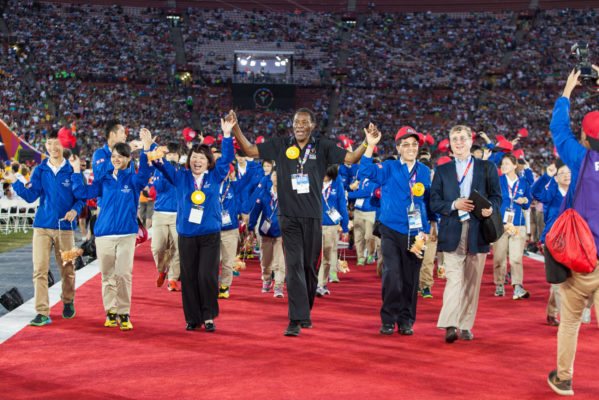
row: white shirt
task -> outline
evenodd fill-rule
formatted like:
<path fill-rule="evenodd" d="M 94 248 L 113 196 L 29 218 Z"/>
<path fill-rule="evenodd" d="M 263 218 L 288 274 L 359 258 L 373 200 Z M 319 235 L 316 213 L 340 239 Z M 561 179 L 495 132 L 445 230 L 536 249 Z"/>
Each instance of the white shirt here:
<path fill-rule="evenodd" d="M 63 160 L 59 167 L 55 167 L 49 160 L 47 164 L 48 165 L 54 174 L 56 176 L 59 171 L 66 163 L 67 162 L 66 159 L 63 159 Z"/>

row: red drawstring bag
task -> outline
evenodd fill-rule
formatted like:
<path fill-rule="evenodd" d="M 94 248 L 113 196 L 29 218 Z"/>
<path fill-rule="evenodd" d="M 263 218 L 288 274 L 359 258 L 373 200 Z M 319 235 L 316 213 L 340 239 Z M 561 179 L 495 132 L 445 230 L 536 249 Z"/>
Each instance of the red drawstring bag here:
<path fill-rule="evenodd" d="M 574 271 L 580 273 L 588 273 L 594 271 L 597 264 L 597 250 L 593 235 L 586 221 L 572 208 L 569 208 L 564 211 L 555 222 L 546 236 L 546 246 L 555 260 Z M 586 155 L 582 167 L 582 173 L 578 180 L 572 204 L 573 208 L 575 203 L 583 177 L 588 156 Z"/>
<path fill-rule="evenodd" d="M 148 240 L 148 233 L 142 222 L 139 218 L 137 218 L 138 226 L 138 231 L 136 241 L 136 246 Z"/>
<path fill-rule="evenodd" d="M 591 230 L 585 220 L 573 209 L 567 209 L 555 222 L 546 236 L 546 244 L 548 249 L 555 260 L 569 268 L 573 271 L 581 273 L 588 273 L 594 271 L 597 264 L 597 250 Z"/>

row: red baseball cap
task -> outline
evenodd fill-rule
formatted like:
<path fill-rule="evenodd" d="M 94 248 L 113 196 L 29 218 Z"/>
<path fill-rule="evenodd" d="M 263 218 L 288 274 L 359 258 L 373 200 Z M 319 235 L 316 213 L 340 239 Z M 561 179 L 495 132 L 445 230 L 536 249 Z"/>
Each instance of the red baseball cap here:
<path fill-rule="evenodd" d="M 209 146 L 213 145 L 214 141 L 214 138 L 211 136 L 206 136 L 203 141 L 202 144 Z"/>
<path fill-rule="evenodd" d="M 58 137 L 59 141 L 64 148 L 72 148 L 74 147 L 76 143 L 76 139 L 74 135 L 72 134 L 71 130 L 65 127 L 62 127 L 58 132 Z"/>
<path fill-rule="evenodd" d="M 525 157 L 524 153 L 522 149 L 518 149 L 514 151 L 513 152 L 512 154 L 518 159 L 525 159 Z"/>
<path fill-rule="evenodd" d="M 437 161 L 437 165 L 439 166 L 449 162 L 452 161 L 452 158 L 448 156 L 442 156 L 444 157 L 440 157 Z"/>
<path fill-rule="evenodd" d="M 409 126 L 405 126 L 405 127 L 400 128 L 395 137 L 395 141 L 396 143 L 400 140 L 411 136 L 413 137 L 420 142 L 420 137 L 414 128 L 413 128 Z"/>
<path fill-rule="evenodd" d="M 582 122 L 582 128 L 586 135 L 591 138 L 595 139 L 599 139 L 599 111 L 593 111 L 586 114 Z"/>
<path fill-rule="evenodd" d="M 265 141 L 265 140 L 264 136 L 259 136 L 258 138 L 257 136 L 255 143 L 257 144 L 264 143 Z"/>
<path fill-rule="evenodd" d="M 497 147 L 501 148 L 504 152 L 508 152 L 512 151 L 514 147 L 512 143 L 506 140 L 501 140 L 497 143 Z"/>
<path fill-rule="evenodd" d="M 343 135 L 341 135 L 340 134 L 339 139 L 341 142 L 343 148 L 346 149 L 353 145 L 354 141 Z"/>
<path fill-rule="evenodd" d="M 438 148 L 440 151 L 445 152 L 449 151 L 450 147 L 449 139 L 444 139 L 439 143 Z"/>
<path fill-rule="evenodd" d="M 517 132 L 518 137 L 524 138 L 528 136 L 528 130 L 526 128 L 522 128 Z"/>
<path fill-rule="evenodd" d="M 435 140 L 434 139 L 430 134 L 426 134 L 425 138 L 425 142 L 430 146 L 432 146 L 433 145 Z"/>

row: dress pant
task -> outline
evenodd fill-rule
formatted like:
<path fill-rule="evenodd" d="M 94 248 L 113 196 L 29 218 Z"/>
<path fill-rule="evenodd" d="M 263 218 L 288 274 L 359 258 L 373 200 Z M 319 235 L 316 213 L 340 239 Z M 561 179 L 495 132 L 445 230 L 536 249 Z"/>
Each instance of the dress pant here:
<path fill-rule="evenodd" d="M 560 324 L 558 329 L 557 352 L 557 376 L 562 380 L 567 380 L 572 379 L 573 373 L 573 367 L 577 344 L 578 334 L 582 319 L 582 314 L 589 298 L 593 298 L 596 305 L 599 304 L 599 264 L 593 272 L 584 274 L 572 271 L 570 276 L 566 281 L 561 284 L 561 305 Z M 595 306 L 596 317 L 599 322 L 599 309 Z"/>
<path fill-rule="evenodd" d="M 286 268 L 286 275 L 289 311 L 288 312 L 289 320 L 298 321 L 310 319 L 310 312 L 314 303 L 317 284 L 317 270 L 320 260 L 322 241 L 322 220 L 315 218 L 278 216 L 279 224 L 282 234 Z"/>
<path fill-rule="evenodd" d="M 327 285 L 331 268 L 335 270 L 337 269 L 338 253 L 337 254 L 338 234 L 338 225 L 327 225 L 322 227 L 322 260 L 318 275 L 318 286 L 322 287 Z"/>
<path fill-rule="evenodd" d="M 179 246 L 181 269 L 181 287 L 183 308 L 186 322 L 199 325 L 218 316 L 219 312 L 218 299 L 218 279 L 220 259 L 220 231 L 214 233 L 190 237 L 179 236 Z"/>
<path fill-rule="evenodd" d="M 239 231 L 236 227 L 235 229 L 225 230 L 221 231 L 221 236 L 220 238 L 221 242 L 220 246 L 221 262 L 221 285 L 227 287 L 231 286 L 233 278 L 233 268 L 236 260 L 235 260 L 237 253 L 237 249 L 239 241 Z"/>
<path fill-rule="evenodd" d="M 418 283 L 422 260 L 408 250 L 414 238 L 409 239 L 407 235 L 402 234 L 381 223 L 380 227 L 381 237 L 381 247 L 384 259 L 382 275 L 382 299 L 383 303 L 380 312 L 382 323 L 393 325 L 397 323 L 400 327 L 407 326 L 411 327 L 415 320 L 416 314 Z"/>
<path fill-rule="evenodd" d="M 473 326 L 478 306 L 480 287 L 487 253 L 469 254 L 467 248 L 469 223 L 463 221 L 460 242 L 455 252 L 444 252 L 444 259 L 446 282 L 443 297 L 443 305 L 439 317 L 437 327 L 443 329 L 453 327 L 469 331 Z"/>
<path fill-rule="evenodd" d="M 550 296 L 547 303 L 546 312 L 547 316 L 557 317 L 560 313 L 561 303 L 560 288 L 561 284 L 551 284 L 550 291 Z"/>
<path fill-rule="evenodd" d="M 504 283 L 507 270 L 507 257 L 509 257 L 511 276 L 511 281 L 512 285 L 522 285 L 523 279 L 523 264 L 522 259 L 526 241 L 526 226 L 518 226 L 518 235 L 510 235 L 506 230 L 503 234 L 493 245 L 493 259 L 494 281 L 496 285 Z"/>
<path fill-rule="evenodd" d="M 272 278 L 272 274 L 274 271 L 274 289 L 284 288 L 285 276 L 285 258 L 283 252 L 282 237 L 273 237 L 261 236 L 261 269 L 263 282 L 271 282 Z"/>
<path fill-rule="evenodd" d="M 153 214 L 151 248 L 153 256 L 158 272 L 166 272 L 168 267 L 168 280 L 179 281 L 180 273 L 180 264 L 178 248 L 178 235 L 176 229 L 176 213 L 168 214 L 158 211 Z"/>
<path fill-rule="evenodd" d="M 136 233 L 124 236 L 106 236 L 96 237 L 95 241 L 100 270 L 102 278 L 102 295 L 104 308 L 106 312 L 115 312 L 118 314 L 129 314 L 131 306 L 132 286 L 132 274 L 134 255 L 135 251 Z"/>
<path fill-rule="evenodd" d="M 437 251 L 437 240 L 433 241 L 429 239 L 425 242 L 426 248 L 423 257 L 421 270 L 420 271 L 419 285 L 420 289 L 427 287 L 432 288 L 434 283 L 433 275 L 434 267 L 435 256 Z"/>
<path fill-rule="evenodd" d="M 64 303 L 69 303 L 73 301 L 75 294 L 75 271 L 73 261 L 63 265 L 60 251 L 70 250 L 74 245 L 74 232 L 71 230 L 60 230 L 40 228 L 34 228 L 32 243 L 33 251 L 33 276 L 35 307 L 37 313 L 47 316 L 50 316 L 50 310 L 48 290 L 48 272 L 50 268 L 49 259 L 54 245 L 54 253 L 61 277 L 62 291 L 61 298 Z"/>
<path fill-rule="evenodd" d="M 375 211 L 366 212 L 355 209 L 354 212 L 354 241 L 358 259 L 364 258 L 364 249 L 366 249 L 369 256 L 374 256 L 376 244 L 375 239 L 377 238 L 373 234 L 373 228 L 376 215 Z"/>

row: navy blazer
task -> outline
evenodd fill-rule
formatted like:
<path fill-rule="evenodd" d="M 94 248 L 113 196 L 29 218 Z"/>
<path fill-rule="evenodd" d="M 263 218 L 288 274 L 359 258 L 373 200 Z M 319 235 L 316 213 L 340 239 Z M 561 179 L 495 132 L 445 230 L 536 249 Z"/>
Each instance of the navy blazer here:
<path fill-rule="evenodd" d="M 430 190 L 430 209 L 441 216 L 438 229 L 438 240 L 437 251 L 452 252 L 456 250 L 460 241 L 462 225 L 459 218 L 457 210 L 451 210 L 451 204 L 461 196 L 459 188 L 455 160 L 437 167 Z M 490 162 L 477 159 L 474 159 L 473 170 L 472 190 L 476 190 L 491 201 L 494 211 L 499 210 L 502 202 L 502 197 L 498 174 L 496 166 Z M 480 221 L 471 213 L 468 237 L 468 254 L 485 253 L 489 252 L 489 246 L 484 240 L 480 231 Z M 488 170 L 490 193 L 487 193 L 485 178 L 485 166 Z"/>

